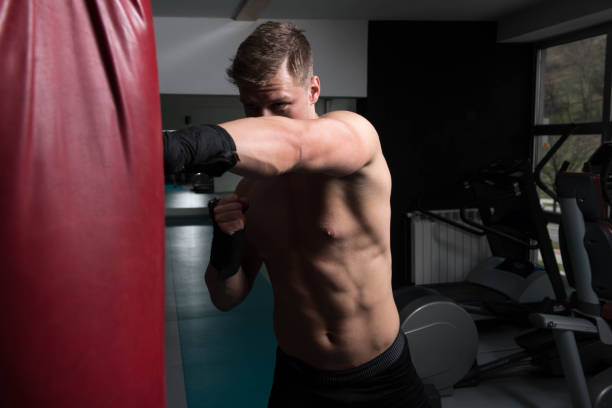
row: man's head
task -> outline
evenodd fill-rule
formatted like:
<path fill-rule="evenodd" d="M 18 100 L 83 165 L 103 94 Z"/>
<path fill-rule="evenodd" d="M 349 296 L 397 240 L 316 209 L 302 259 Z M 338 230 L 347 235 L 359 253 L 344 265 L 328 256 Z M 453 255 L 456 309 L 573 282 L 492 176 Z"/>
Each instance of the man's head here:
<path fill-rule="evenodd" d="M 315 115 L 314 106 L 319 96 L 320 86 L 318 78 L 313 75 L 313 60 L 310 45 L 300 29 L 290 24 L 274 22 L 268 22 L 259 26 L 239 47 L 232 64 L 227 71 L 230 80 L 238 86 L 247 116 L 279 115 L 298 118 L 309 118 Z"/>

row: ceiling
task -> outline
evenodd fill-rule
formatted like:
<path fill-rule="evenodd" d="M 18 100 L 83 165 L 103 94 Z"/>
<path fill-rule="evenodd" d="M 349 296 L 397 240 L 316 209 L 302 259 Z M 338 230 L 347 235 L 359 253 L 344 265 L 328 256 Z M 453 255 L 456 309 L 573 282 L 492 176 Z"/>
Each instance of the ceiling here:
<path fill-rule="evenodd" d="M 514 14 L 520 13 L 549 0 L 270 0 L 268 5 L 259 16 L 263 19 L 345 19 L 368 20 L 409 20 L 432 21 L 498 21 Z M 243 0 L 151 0 L 154 16 L 232 18 L 243 4 Z"/>

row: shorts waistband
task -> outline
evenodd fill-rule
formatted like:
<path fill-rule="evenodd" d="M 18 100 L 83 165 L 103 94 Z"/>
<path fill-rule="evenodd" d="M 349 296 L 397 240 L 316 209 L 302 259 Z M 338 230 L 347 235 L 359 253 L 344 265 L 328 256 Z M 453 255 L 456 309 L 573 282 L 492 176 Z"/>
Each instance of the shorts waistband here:
<path fill-rule="evenodd" d="M 366 379 L 374 376 L 384 371 L 393 365 L 402 355 L 406 346 L 407 341 L 404 332 L 400 331 L 394 342 L 382 353 L 368 362 L 356 367 L 344 370 L 321 370 L 311 366 L 286 354 L 279 348 L 277 356 L 290 361 L 311 379 L 319 383 L 326 384 L 338 384 Z"/>

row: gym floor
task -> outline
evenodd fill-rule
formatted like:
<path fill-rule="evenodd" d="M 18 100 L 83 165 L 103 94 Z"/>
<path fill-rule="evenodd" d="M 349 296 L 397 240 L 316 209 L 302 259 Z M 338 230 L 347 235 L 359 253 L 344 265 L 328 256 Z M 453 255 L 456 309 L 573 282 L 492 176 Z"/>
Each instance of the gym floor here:
<path fill-rule="evenodd" d="M 268 282 L 260 273 L 252 291 L 243 304 L 228 313 L 219 312 L 211 303 L 204 281 L 204 268 L 207 263 L 212 235 L 212 226 L 207 217 L 206 203 L 213 195 L 191 193 L 187 190 L 166 188 L 166 264 L 165 268 L 166 290 L 166 363 L 168 408 L 212 408 L 265 407 L 272 380 L 276 345 L 272 323 L 272 291 Z M 442 398 L 442 408 L 486 407 L 507 408 L 525 407 L 529 408 L 544 407 L 567 408 L 571 406 L 563 378 L 544 377 L 526 367 L 485 381 L 476 387 L 457 389 L 452 396 Z M 510 329 L 482 334 L 478 361 L 483 363 L 515 349 Z"/>

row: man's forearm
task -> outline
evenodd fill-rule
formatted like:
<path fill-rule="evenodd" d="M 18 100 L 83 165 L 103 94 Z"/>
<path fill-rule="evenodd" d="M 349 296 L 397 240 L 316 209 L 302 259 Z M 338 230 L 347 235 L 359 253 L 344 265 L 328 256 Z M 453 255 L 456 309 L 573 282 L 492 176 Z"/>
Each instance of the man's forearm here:
<path fill-rule="evenodd" d="M 266 117 L 264 118 L 248 118 L 220 124 L 232 137 L 236 145 L 239 161 L 231 171 L 237 174 L 251 177 L 274 176 L 291 171 L 299 164 L 301 157 L 301 140 L 300 135 L 308 121 L 297 120 L 280 117 Z"/>
<path fill-rule="evenodd" d="M 229 170 L 241 175 L 253 177 L 275 176 L 292 170 L 299 163 L 301 154 L 300 141 L 300 133 L 307 122 L 280 117 L 269 117 L 265 118 L 247 118 L 224 123 L 220 125 L 204 125 L 192 126 L 172 132 L 163 131 L 164 168 L 167 175 L 183 171 L 194 172 L 204 172 L 210 176 L 217 177 Z"/>
<path fill-rule="evenodd" d="M 215 268 L 209 265 L 205 274 L 205 280 L 213 303 L 220 311 L 229 311 L 242 302 L 248 293 L 250 289 L 248 280 L 242 268 L 234 275 L 226 279 L 221 278 Z"/>

